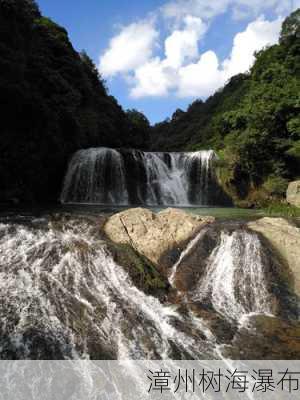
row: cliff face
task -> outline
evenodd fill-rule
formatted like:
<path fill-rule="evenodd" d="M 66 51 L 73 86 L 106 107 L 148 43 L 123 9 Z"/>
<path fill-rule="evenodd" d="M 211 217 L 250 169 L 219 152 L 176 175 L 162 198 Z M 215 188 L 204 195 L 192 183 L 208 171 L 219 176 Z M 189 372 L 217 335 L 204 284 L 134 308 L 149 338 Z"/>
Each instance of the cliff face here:
<path fill-rule="evenodd" d="M 76 149 L 103 145 L 113 147 L 134 145 L 130 139 L 131 125 L 126 114 L 113 97 L 108 95 L 105 86 L 92 62 L 86 54 L 78 54 L 71 45 L 66 30 L 41 15 L 36 4 L 31 0 L 0 0 L 0 101 L 1 113 L 0 176 L 1 187 L 0 194 L 0 203 L 13 201 L 28 202 L 36 202 L 49 201 L 57 199 L 69 157 Z"/>

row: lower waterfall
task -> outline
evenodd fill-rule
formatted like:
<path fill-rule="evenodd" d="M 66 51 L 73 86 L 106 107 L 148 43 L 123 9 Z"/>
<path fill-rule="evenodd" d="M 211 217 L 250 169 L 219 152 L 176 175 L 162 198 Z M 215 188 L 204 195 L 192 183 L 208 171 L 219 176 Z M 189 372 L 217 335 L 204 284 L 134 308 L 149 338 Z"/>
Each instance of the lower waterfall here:
<path fill-rule="evenodd" d="M 219 200 L 217 192 L 217 185 L 213 166 L 216 156 L 212 150 L 189 153 L 154 153 L 135 150 L 99 148 L 81 150 L 76 153 L 70 162 L 66 176 L 61 196 L 62 203 L 88 203 L 110 205 L 125 205 L 142 204 L 150 206 L 163 205 L 176 205 L 180 206 L 201 205 L 217 205 Z"/>
<path fill-rule="evenodd" d="M 265 266 L 265 257 L 261 242 L 256 234 L 241 230 L 232 234 L 222 233 L 220 242 L 210 255 L 207 269 L 202 274 L 188 301 L 177 302 L 163 301 L 146 294 L 137 288 L 124 268 L 115 261 L 106 244 L 100 237 L 97 219 L 68 217 L 57 220 L 45 219 L 22 222 L 9 222 L 0 224 L 0 358 L 69 359 L 214 359 L 220 357 L 219 348 L 220 341 L 209 324 L 209 320 L 195 313 L 195 307 L 210 300 L 213 308 L 211 312 L 223 318 L 227 326 L 253 312 L 267 315 L 274 311 L 270 308 L 271 298 Z M 191 249 L 202 245 L 200 236 L 198 243 L 193 242 Z"/>
<path fill-rule="evenodd" d="M 109 353 L 110 357 L 121 359 L 145 359 L 174 358 L 176 353 L 189 355 L 189 357 L 212 358 L 214 353 L 213 347 L 207 345 L 203 339 L 203 332 L 208 331 L 199 321 L 188 315 L 183 317 L 170 307 L 162 305 L 158 299 L 146 295 L 135 287 L 122 267 L 116 264 L 103 243 L 96 240 L 86 224 L 79 228 L 75 223 L 58 230 L 51 226 L 44 229 L 38 229 L 17 225 L 0 225 L 0 262 L 1 268 L 0 291 L 0 299 L 2 306 L 0 311 L 1 329 L 1 338 L 0 349 L 1 357 L 36 358 L 50 357 L 55 358 L 79 358 L 83 357 L 104 358 Z M 184 323 L 193 331 L 202 327 L 203 331 L 190 335 L 185 332 Z"/>
<path fill-rule="evenodd" d="M 209 265 L 197 288 L 194 300 L 201 300 L 209 298 L 215 310 L 229 319 L 238 321 L 245 315 L 251 313 L 271 314 L 272 297 L 269 292 L 267 287 L 266 272 L 263 247 L 257 235 L 246 231 L 236 231 L 231 234 L 224 232 L 221 233 L 221 244 L 214 250 L 209 259 Z"/>

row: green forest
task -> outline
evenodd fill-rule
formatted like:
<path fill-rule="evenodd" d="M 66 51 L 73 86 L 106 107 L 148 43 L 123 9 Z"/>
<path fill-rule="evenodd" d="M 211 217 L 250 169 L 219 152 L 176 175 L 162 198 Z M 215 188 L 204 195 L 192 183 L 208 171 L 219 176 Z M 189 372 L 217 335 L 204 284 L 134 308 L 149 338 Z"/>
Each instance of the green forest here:
<path fill-rule="evenodd" d="M 197 100 L 190 105 L 187 111 L 177 110 L 170 119 L 151 127 L 146 117 L 135 110 L 124 111 L 115 98 L 109 95 L 106 85 L 92 61 L 85 52 L 77 53 L 69 40 L 67 31 L 46 17 L 42 16 L 36 3 L 31 0 L 0 0 L 0 101 L 2 114 L 1 139 L 0 178 L 1 182 L 0 203 L 13 202 L 31 203 L 57 200 L 68 161 L 77 149 L 100 146 L 138 148 L 143 150 L 190 151 L 205 149 L 214 149 L 220 158 L 217 164 L 218 178 L 224 189 L 233 199 L 236 205 L 251 207 L 263 206 L 274 199 L 283 199 L 289 181 L 300 178 L 300 9 L 286 19 L 283 25 L 279 43 L 256 54 L 256 61 L 249 73 L 235 76 L 221 89 L 205 101 Z"/>

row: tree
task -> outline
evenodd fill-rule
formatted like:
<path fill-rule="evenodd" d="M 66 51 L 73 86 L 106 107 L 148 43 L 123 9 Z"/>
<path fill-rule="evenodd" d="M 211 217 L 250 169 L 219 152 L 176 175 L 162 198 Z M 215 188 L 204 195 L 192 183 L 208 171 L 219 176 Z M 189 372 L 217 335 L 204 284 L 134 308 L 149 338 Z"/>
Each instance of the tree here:
<path fill-rule="evenodd" d="M 280 43 L 282 44 L 286 44 L 291 41 L 300 40 L 300 8 L 299 8 L 288 17 L 283 23 L 280 38 Z"/>
<path fill-rule="evenodd" d="M 130 139 L 132 142 L 133 147 L 135 147 L 143 149 L 147 149 L 149 145 L 150 137 L 150 129 L 151 129 L 149 121 L 144 114 L 134 109 L 126 111 L 130 124 Z"/>
<path fill-rule="evenodd" d="M 172 121 L 174 121 L 178 120 L 185 114 L 183 110 L 179 109 L 178 109 L 173 113 L 172 117 Z"/>

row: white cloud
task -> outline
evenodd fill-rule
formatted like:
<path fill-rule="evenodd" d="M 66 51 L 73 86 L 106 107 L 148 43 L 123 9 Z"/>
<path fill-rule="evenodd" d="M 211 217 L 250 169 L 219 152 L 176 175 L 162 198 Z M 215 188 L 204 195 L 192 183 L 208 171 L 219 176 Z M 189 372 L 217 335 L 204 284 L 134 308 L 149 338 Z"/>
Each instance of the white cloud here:
<path fill-rule="evenodd" d="M 245 31 L 237 34 L 234 39 L 233 47 L 230 58 L 224 61 L 223 66 L 224 73 L 226 78 L 232 77 L 234 75 L 242 72 L 246 72 L 252 65 L 255 59 L 254 53 L 262 49 L 266 46 L 276 43 L 278 40 L 282 23 L 282 19 L 278 18 L 277 20 L 270 22 L 261 17 L 255 21 L 249 24 Z"/>
<path fill-rule="evenodd" d="M 123 73 L 134 69 L 144 64 L 152 56 L 156 41 L 159 35 L 152 22 L 146 22 L 142 21 L 142 22 L 132 24 L 123 28 L 120 33 L 111 40 L 108 48 L 104 54 L 100 57 L 99 64 L 99 69 L 103 76 L 108 77 L 113 76 L 118 73 Z"/>
<path fill-rule="evenodd" d="M 170 89 L 171 85 L 170 81 L 171 81 L 172 70 L 168 68 L 165 68 L 163 64 L 159 58 L 155 58 L 137 69 L 135 72 L 135 84 L 130 93 L 132 97 L 138 98 L 148 96 L 162 96 L 168 94 L 168 90 Z"/>
<path fill-rule="evenodd" d="M 181 68 L 178 73 L 178 81 L 177 96 L 182 97 L 196 96 L 199 97 L 207 97 L 219 87 L 223 84 L 223 77 L 219 69 L 219 62 L 216 54 L 212 51 L 208 51 L 202 55 L 197 63 L 188 65 Z"/>
<path fill-rule="evenodd" d="M 224 12 L 227 8 L 231 0 L 173 0 L 162 7 L 162 11 L 163 15 L 167 18 L 173 18 L 177 20 L 182 18 L 187 15 L 191 15 L 205 19 L 209 19 Z"/>
<path fill-rule="evenodd" d="M 131 96 L 135 98 L 150 96 L 165 96 L 172 93 L 182 97 L 187 96 L 205 97 L 211 94 L 231 77 L 236 74 L 246 72 L 253 64 L 255 51 L 259 51 L 264 47 L 275 43 L 278 39 L 282 21 L 282 17 L 298 7 L 300 0 L 169 0 L 165 5 L 149 17 L 148 21 L 144 20 L 124 27 L 110 42 L 108 48 L 100 58 L 99 63 L 99 71 L 106 77 L 112 77 L 119 74 L 124 78 L 129 88 Z M 251 18 L 255 21 L 250 23 L 243 32 L 238 33 L 233 40 L 232 50 L 227 59 L 222 62 L 212 49 L 200 55 L 201 41 L 206 33 L 212 19 L 226 11 L 230 11 L 233 19 Z M 163 45 L 159 46 L 158 16 L 164 17 L 161 21 L 169 31 Z M 278 19 L 270 21 L 258 16 L 267 9 L 277 13 Z M 163 49 L 163 55 L 157 56 L 156 49 Z"/>
<path fill-rule="evenodd" d="M 166 51 L 166 58 L 162 60 L 158 58 L 150 61 L 136 70 L 135 75 L 135 84 L 131 91 L 132 97 L 156 96 L 167 95 L 171 90 L 176 93 L 178 97 L 207 97 L 224 84 L 228 79 L 234 75 L 248 71 L 255 59 L 254 53 L 278 41 L 282 20 L 280 19 L 270 22 L 261 17 L 249 24 L 244 32 L 239 33 L 235 36 L 230 57 L 222 63 L 219 61 L 217 55 L 212 51 L 207 51 L 199 57 L 197 62 L 193 63 L 184 64 L 181 56 L 180 63 L 176 62 L 172 63 L 169 59 L 178 61 L 178 57 L 171 57 Z"/>
<path fill-rule="evenodd" d="M 232 7 L 233 17 L 236 19 L 241 19 L 253 16 L 257 16 L 266 11 L 267 10 L 271 10 L 279 16 L 285 15 L 289 13 L 293 10 L 293 5 L 291 4 L 291 0 L 251 0 L 249 3 L 249 0 L 234 0 L 232 3 Z"/>
<path fill-rule="evenodd" d="M 166 58 L 165 63 L 169 66 L 175 68 L 179 67 L 186 61 L 196 58 L 198 55 L 198 43 L 201 38 L 204 34 L 207 28 L 200 18 L 190 16 L 186 16 L 184 19 L 185 26 L 183 30 L 176 30 L 166 39 L 165 44 L 165 52 Z"/>
<path fill-rule="evenodd" d="M 249 17 L 256 17 L 265 11 L 269 9 L 281 16 L 282 15 L 288 13 L 297 8 L 297 4 L 291 4 L 291 0 L 172 0 L 162 7 L 162 13 L 167 18 L 172 18 L 176 20 L 179 20 L 187 15 L 192 15 L 207 20 L 223 13 L 230 9 L 234 17 L 239 19 Z M 300 0 L 294 0 L 294 3 L 296 3 Z"/>
<path fill-rule="evenodd" d="M 161 59 L 158 57 L 151 59 L 143 65 L 136 69 L 134 73 L 135 84 L 131 91 L 131 96 L 137 98 L 145 96 L 160 96 L 168 94 L 169 90 L 176 86 L 178 70 L 184 63 L 193 60 L 199 56 L 198 43 L 206 30 L 206 26 L 200 18 L 188 16 L 184 18 L 184 26 L 182 30 L 176 30 L 169 36 L 165 39 L 165 58 Z"/>

